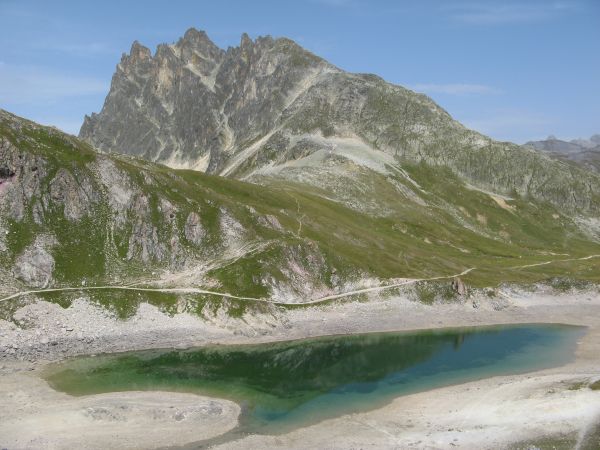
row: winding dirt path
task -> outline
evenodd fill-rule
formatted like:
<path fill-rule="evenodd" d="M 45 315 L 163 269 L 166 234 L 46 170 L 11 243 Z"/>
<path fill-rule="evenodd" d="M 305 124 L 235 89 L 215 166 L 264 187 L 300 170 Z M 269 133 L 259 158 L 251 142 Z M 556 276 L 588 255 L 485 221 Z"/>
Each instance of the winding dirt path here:
<path fill-rule="evenodd" d="M 543 262 L 509 267 L 509 269 L 517 269 L 533 267 L 539 266 L 546 265 L 559 262 L 580 261 L 587 260 L 600 257 L 600 254 L 594 254 L 585 257 L 577 258 L 572 258 L 556 260 L 551 260 Z"/>
<path fill-rule="evenodd" d="M 416 283 L 423 281 L 432 281 L 455 278 L 465 275 L 472 271 L 477 269 L 477 267 L 471 267 L 459 273 L 450 275 L 427 278 L 410 279 L 397 283 L 354 290 L 346 292 L 322 297 L 304 302 L 292 303 L 277 302 L 262 298 L 258 298 L 238 296 L 232 294 L 190 287 L 176 288 L 147 288 L 122 285 L 90 286 L 55 288 L 21 291 L 0 299 L 0 303 L 31 294 L 39 294 L 49 292 L 84 291 L 101 290 L 124 290 L 146 292 L 183 293 L 208 294 L 230 299 L 239 300 L 244 300 L 265 303 L 282 306 L 293 305 L 312 305 L 331 300 L 343 298 L 359 294 L 385 290 Z M 578 261 L 600 258 L 600 254 L 595 254 L 584 257 L 545 261 L 545 262 L 509 267 L 509 269 L 518 269 L 546 265 L 559 262 Z"/>
<path fill-rule="evenodd" d="M 318 299 L 300 303 L 296 303 L 294 304 L 307 305 L 314 304 L 326 301 L 363 293 L 379 291 L 393 288 L 411 284 L 421 281 L 433 281 L 443 279 L 448 279 L 463 276 L 476 269 L 474 266 L 473 268 L 469 268 L 458 274 L 428 278 L 415 279 L 411 279 L 398 283 L 361 289 L 333 295 L 322 297 Z"/>
<path fill-rule="evenodd" d="M 323 297 L 305 302 L 293 303 L 287 303 L 271 301 L 263 298 L 258 298 L 238 296 L 232 294 L 195 288 L 147 288 L 119 285 L 68 287 L 21 291 L 0 299 L 0 303 L 31 294 L 40 294 L 50 292 L 87 291 L 98 290 L 120 290 L 148 292 L 181 293 L 209 294 L 226 298 L 266 303 L 283 306 L 288 305 L 307 305 L 316 304 L 330 300 L 341 298 L 363 293 L 378 291 L 415 283 L 421 281 L 432 281 L 442 279 L 448 279 L 463 276 L 476 268 L 470 268 L 458 274 L 428 278 L 411 279 L 398 283 L 355 290 L 333 295 Z"/>
<path fill-rule="evenodd" d="M 145 288 L 129 286 L 112 285 L 108 285 L 104 286 L 89 286 L 57 288 L 52 288 L 36 290 L 22 291 L 1 299 L 0 302 L 6 301 L 23 296 L 31 294 L 36 294 L 50 292 L 82 291 L 103 290 L 121 290 L 138 291 L 157 292 L 190 293 L 209 294 L 229 298 L 241 300 L 262 301 L 266 302 L 267 300 L 240 296 L 195 288 Z"/>

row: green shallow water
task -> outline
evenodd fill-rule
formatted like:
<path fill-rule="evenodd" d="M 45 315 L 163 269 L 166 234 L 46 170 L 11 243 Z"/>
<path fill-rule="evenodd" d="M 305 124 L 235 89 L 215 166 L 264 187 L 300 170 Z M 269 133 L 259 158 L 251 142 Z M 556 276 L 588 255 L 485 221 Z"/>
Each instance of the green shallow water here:
<path fill-rule="evenodd" d="M 164 390 L 194 392 L 234 400 L 244 408 L 239 427 L 246 432 L 274 434 L 347 413 L 378 407 L 401 395 L 492 376 L 527 372 L 565 364 L 573 358 L 577 341 L 585 332 L 584 328 L 558 325 L 522 325 L 503 327 L 485 327 L 402 333 L 383 333 L 327 337 L 256 345 L 212 346 L 183 350 L 143 351 L 72 359 L 49 369 L 45 377 L 54 389 L 76 395 L 135 390 Z"/>

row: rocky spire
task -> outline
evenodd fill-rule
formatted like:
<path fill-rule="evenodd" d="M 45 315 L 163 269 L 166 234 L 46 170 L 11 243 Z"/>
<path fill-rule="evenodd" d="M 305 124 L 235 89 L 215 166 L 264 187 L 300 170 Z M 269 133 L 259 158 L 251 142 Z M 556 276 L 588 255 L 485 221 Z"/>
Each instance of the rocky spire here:
<path fill-rule="evenodd" d="M 187 30 L 184 34 L 180 41 L 191 43 L 200 44 L 207 44 L 214 45 L 214 44 L 207 35 L 205 31 L 196 29 L 192 27 Z"/>
<path fill-rule="evenodd" d="M 180 57 L 186 64 L 191 62 L 194 65 L 201 65 L 203 71 L 210 71 L 214 66 L 220 62 L 225 52 L 215 45 L 210 39 L 205 32 L 194 28 L 189 28 L 185 33 L 183 37 L 179 39 L 175 46 Z"/>
<path fill-rule="evenodd" d="M 152 55 L 150 49 L 142 45 L 136 40 L 132 44 L 130 51 L 129 57 L 131 61 L 141 61 L 151 59 Z"/>
<path fill-rule="evenodd" d="M 243 33 L 241 37 L 240 44 L 240 46 L 243 50 L 248 48 L 252 46 L 253 45 L 253 41 L 252 40 L 247 33 Z"/>

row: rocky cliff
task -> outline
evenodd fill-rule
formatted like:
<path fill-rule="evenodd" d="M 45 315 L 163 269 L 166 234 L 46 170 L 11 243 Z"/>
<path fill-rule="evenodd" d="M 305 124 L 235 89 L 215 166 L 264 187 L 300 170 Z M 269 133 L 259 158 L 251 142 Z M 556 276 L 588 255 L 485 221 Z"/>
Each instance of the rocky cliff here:
<path fill-rule="evenodd" d="M 552 159 L 531 149 L 504 142 L 498 142 L 465 128 L 427 97 L 388 83 L 375 75 L 353 74 L 342 71 L 287 39 L 264 37 L 253 40 L 244 35 L 239 46 L 225 51 L 217 48 L 203 32 L 191 29 L 174 45 L 159 45 L 155 53 L 135 42 L 129 55 L 124 55 L 113 78 L 111 88 L 101 112 L 86 118 L 79 136 L 101 150 L 136 155 L 174 167 L 188 168 L 265 183 L 273 174 L 287 176 L 289 166 L 296 167 L 294 180 L 300 167 L 314 167 L 332 156 L 364 167 L 366 159 L 379 166 L 401 166 L 424 162 L 431 166 L 445 167 L 471 185 L 503 195 L 516 195 L 550 203 L 564 210 L 594 214 L 600 210 L 600 179 L 598 175 Z M 327 190 L 318 180 L 321 176 L 309 180 L 313 186 Z"/>
<path fill-rule="evenodd" d="M 337 71 L 333 67 L 286 39 L 260 38 L 253 42 L 247 35 L 242 36 L 240 46 L 223 51 L 213 44 L 204 32 L 190 29 L 175 45 L 159 45 L 154 55 L 145 47 L 134 41 L 129 55 L 123 55 L 112 81 L 111 89 L 101 113 L 86 117 L 79 136 L 102 150 L 138 155 L 151 160 L 165 162 L 172 166 L 189 167 L 217 174 L 229 157 L 255 140 L 270 132 L 277 124 L 282 112 L 296 99 L 298 87 L 324 71 Z"/>

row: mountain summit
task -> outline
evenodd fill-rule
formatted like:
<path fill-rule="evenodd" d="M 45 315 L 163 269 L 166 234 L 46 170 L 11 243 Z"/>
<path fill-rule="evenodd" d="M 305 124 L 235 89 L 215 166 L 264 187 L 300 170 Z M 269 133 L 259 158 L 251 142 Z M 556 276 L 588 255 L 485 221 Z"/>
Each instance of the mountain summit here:
<path fill-rule="evenodd" d="M 385 174 L 389 167 L 402 174 L 402 165 L 423 162 L 430 166 L 447 168 L 469 185 L 505 196 L 519 195 L 572 211 L 600 211 L 600 178 L 595 174 L 554 160 L 532 149 L 494 140 L 467 129 L 426 96 L 386 82 L 375 75 L 347 73 L 305 50 L 289 39 L 262 37 L 252 40 L 244 33 L 238 47 L 221 50 L 202 32 L 191 28 L 175 45 L 159 45 L 155 54 L 135 41 L 129 55 L 123 55 L 112 81 L 111 88 L 101 112 L 86 118 L 79 136 L 100 150 L 135 155 L 176 168 L 187 168 L 264 183 L 275 177 L 296 180 L 322 189 L 329 178 L 338 174 L 346 186 L 347 171 L 339 166 L 349 161 L 360 168 Z M 411 181 L 403 177 L 404 191 L 420 195 Z M 325 177 L 316 169 L 330 167 Z"/>
<path fill-rule="evenodd" d="M 259 38 L 253 42 L 245 33 L 241 39 L 240 46 L 223 51 L 214 44 L 205 33 L 192 28 L 174 45 L 159 45 L 154 55 L 147 48 L 134 41 L 129 55 L 123 55 L 112 81 L 111 89 L 101 113 L 86 117 L 79 136 L 103 150 L 110 150 L 142 156 L 147 159 L 163 162 L 176 167 L 188 167 L 217 174 L 234 154 L 246 147 L 257 138 L 272 132 L 280 123 L 282 114 L 319 76 L 337 69 L 286 39 Z"/>

